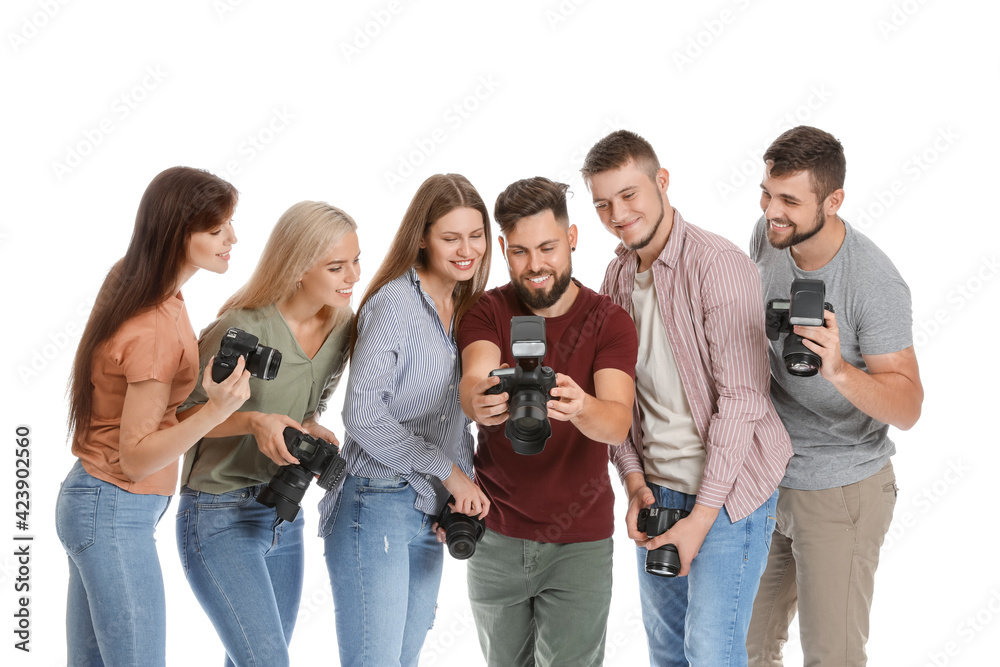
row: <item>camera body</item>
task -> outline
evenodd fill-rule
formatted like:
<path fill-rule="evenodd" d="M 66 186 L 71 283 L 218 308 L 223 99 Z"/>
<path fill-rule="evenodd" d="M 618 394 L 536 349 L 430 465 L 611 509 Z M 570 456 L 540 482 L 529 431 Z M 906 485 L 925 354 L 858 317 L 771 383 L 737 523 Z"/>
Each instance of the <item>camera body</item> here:
<path fill-rule="evenodd" d="M 803 337 L 791 331 L 794 325 L 811 326 L 825 326 L 824 309 L 833 311 L 833 306 L 825 301 L 825 284 L 822 280 L 798 279 L 792 282 L 790 300 L 772 299 L 767 304 L 765 315 L 765 327 L 769 339 L 776 342 L 782 333 L 787 333 L 783 347 L 782 356 L 789 374 L 802 377 L 810 377 L 816 375 L 822 365 L 822 358 L 803 344 Z"/>
<path fill-rule="evenodd" d="M 267 486 L 258 493 L 257 501 L 265 506 L 275 508 L 279 517 L 284 520 L 293 521 L 299 512 L 301 500 L 314 477 L 318 475 L 317 485 L 329 491 L 339 485 L 345 474 L 347 463 L 339 454 L 339 448 L 335 445 L 289 426 L 284 429 L 283 434 L 285 444 L 290 454 L 298 459 L 299 463 L 280 467 Z"/>
<path fill-rule="evenodd" d="M 481 540 L 486 530 L 484 519 L 452 511 L 448 503 L 454 502 L 455 498 L 451 496 L 435 520 L 441 528 L 445 530 L 448 549 L 452 557 L 461 560 L 468 559 L 474 555 L 477 543 Z"/>
<path fill-rule="evenodd" d="M 235 368 L 240 356 L 245 356 L 245 369 L 249 371 L 253 377 L 270 381 L 276 377 L 280 366 L 282 356 L 280 352 L 274 348 L 260 345 L 259 338 L 236 327 L 231 327 L 224 334 L 212 367 L 212 378 L 217 383 L 221 382 L 230 376 Z"/>
<path fill-rule="evenodd" d="M 517 362 L 513 368 L 497 369 L 490 372 L 490 377 L 499 377 L 500 383 L 486 390 L 487 394 L 509 393 L 508 418 L 504 433 L 512 444 L 514 451 L 524 455 L 532 455 L 540 453 L 551 434 L 551 425 L 547 416 L 547 402 L 552 399 L 550 392 L 556 385 L 555 372 L 549 367 L 540 364 L 546 353 L 545 318 L 538 316 L 516 316 L 511 318 L 511 351 Z"/>
<path fill-rule="evenodd" d="M 658 536 L 666 532 L 680 520 L 688 516 L 688 512 L 682 509 L 674 509 L 656 506 L 639 509 L 637 520 L 637 528 L 639 532 L 645 532 L 649 538 Z M 674 545 L 669 543 L 647 552 L 645 567 L 645 571 L 650 574 L 666 577 L 675 577 L 679 573 L 681 565 L 678 552 Z"/>

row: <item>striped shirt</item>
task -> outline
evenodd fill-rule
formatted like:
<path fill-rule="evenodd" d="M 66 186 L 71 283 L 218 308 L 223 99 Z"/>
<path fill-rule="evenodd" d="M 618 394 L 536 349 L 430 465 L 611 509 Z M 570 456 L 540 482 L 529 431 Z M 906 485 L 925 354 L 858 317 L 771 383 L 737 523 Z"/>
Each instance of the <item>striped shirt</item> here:
<path fill-rule="evenodd" d="M 686 222 L 675 208 L 671 233 L 664 248 L 652 266 L 657 299 L 667 337 L 678 367 L 693 418 L 707 453 L 696 502 L 711 508 L 726 507 L 734 523 L 756 510 L 777 488 L 792 453 L 789 437 L 769 398 L 770 374 L 759 273 L 750 259 L 731 242 Z M 637 253 L 619 244 L 616 258 L 609 264 L 601 291 L 631 313 L 634 278 L 638 263 Z M 633 409 L 633 425 L 623 445 L 611 448 L 611 456 L 623 481 L 629 473 L 643 472 L 641 417 L 637 400 Z"/>
<path fill-rule="evenodd" d="M 400 476 L 418 493 L 415 508 L 433 516 L 444 505 L 449 495 L 439 480 L 451 474 L 452 462 L 472 478 L 473 439 L 469 421 L 460 407 L 458 389 L 460 375 L 458 353 L 454 335 L 445 331 L 433 301 L 422 289 L 415 269 L 387 283 L 367 301 L 358 314 L 358 337 L 352 360 L 343 413 L 346 434 L 341 453 L 348 463 L 348 473 L 360 477 L 385 479 Z M 338 489 L 329 491 L 320 503 L 322 528 L 334 510 Z"/>

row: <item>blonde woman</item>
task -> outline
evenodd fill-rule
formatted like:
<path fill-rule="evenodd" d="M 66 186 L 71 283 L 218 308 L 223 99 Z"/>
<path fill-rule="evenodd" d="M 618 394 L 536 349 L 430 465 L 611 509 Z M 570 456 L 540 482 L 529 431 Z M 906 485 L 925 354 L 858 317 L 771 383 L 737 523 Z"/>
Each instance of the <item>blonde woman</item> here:
<path fill-rule="evenodd" d="M 187 579 L 226 648 L 226 665 L 279 667 L 289 664 L 288 649 L 300 602 L 304 564 L 301 515 L 291 522 L 281 520 L 274 509 L 254 501 L 258 493 L 266 486 L 280 466 L 297 463 L 286 447 L 282 432 L 288 426 L 337 444 L 334 434 L 316 422 L 339 380 L 347 358 L 351 329 L 350 295 L 360 275 L 359 246 L 354 219 L 327 203 L 307 201 L 293 205 L 279 218 L 250 281 L 225 303 L 217 320 L 202 332 L 199 347 L 203 367 L 218 350 L 223 334 L 234 326 L 258 337 L 260 344 L 277 349 L 283 357 L 275 380 L 250 379 L 252 396 L 238 411 L 194 446 L 185 459 L 177 524 L 178 547 Z M 197 412 L 207 397 L 197 389 L 182 407 L 181 419 Z"/>
<path fill-rule="evenodd" d="M 326 558 L 334 595 L 341 665 L 415 665 L 433 617 L 443 564 L 443 547 L 431 530 L 435 516 L 453 494 L 455 511 L 485 517 L 490 503 L 472 479 L 473 440 L 458 400 L 460 370 L 454 333 L 462 317 L 482 293 L 488 277 L 491 244 L 488 212 L 480 196 L 464 176 L 452 174 L 433 176 L 419 186 L 384 260 L 358 308 L 356 335 L 344 413 L 346 436 L 342 452 L 350 470 L 341 493 L 330 491 L 320 504 Z"/>

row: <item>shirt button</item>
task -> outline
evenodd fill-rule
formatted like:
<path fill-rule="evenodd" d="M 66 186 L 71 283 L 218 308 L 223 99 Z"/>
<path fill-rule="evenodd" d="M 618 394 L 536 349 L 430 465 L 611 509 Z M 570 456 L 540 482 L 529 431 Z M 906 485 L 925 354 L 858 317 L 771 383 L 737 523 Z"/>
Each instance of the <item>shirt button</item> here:
<path fill-rule="evenodd" d="M 452 360 L 455 360 L 456 356 L 454 353 L 451 356 Z"/>
<path fill-rule="evenodd" d="M 452 390 L 454 388 L 454 384 L 450 384 L 448 388 L 450 389 L 448 390 Z"/>
<path fill-rule="evenodd" d="M 441 421 L 443 421 L 447 418 L 446 417 L 445 415 L 441 415 L 441 418 L 440 416 Z"/>

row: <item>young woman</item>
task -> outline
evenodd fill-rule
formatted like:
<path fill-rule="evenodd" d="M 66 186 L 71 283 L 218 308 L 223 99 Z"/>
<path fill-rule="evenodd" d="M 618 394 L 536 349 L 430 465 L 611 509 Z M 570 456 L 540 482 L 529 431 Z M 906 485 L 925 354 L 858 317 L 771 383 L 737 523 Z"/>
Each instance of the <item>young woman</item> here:
<path fill-rule="evenodd" d="M 275 510 L 254 501 L 281 466 L 297 463 L 286 447 L 282 432 L 289 426 L 337 444 L 336 436 L 316 422 L 340 379 L 349 351 L 352 289 L 360 274 L 358 237 L 354 220 L 341 210 L 326 203 L 306 201 L 293 205 L 279 218 L 250 281 L 225 303 L 218 319 L 203 331 L 199 344 L 202 366 L 207 365 L 229 327 L 236 327 L 258 337 L 261 345 L 276 348 L 283 356 L 275 380 L 251 379 L 252 398 L 192 448 L 185 459 L 177 527 L 177 542 L 187 579 L 227 650 L 227 665 L 281 667 L 289 664 L 288 650 L 301 596 L 304 561 L 301 515 L 291 522 L 280 521 Z M 181 409 L 181 419 L 198 412 L 208 397 L 197 388 Z"/>
<path fill-rule="evenodd" d="M 174 411 L 195 386 L 198 374 L 197 343 L 179 290 L 199 268 L 222 274 L 228 269 L 229 252 L 236 239 L 231 222 L 238 194 L 231 184 L 200 170 L 176 166 L 157 175 L 147 188 L 140 203 L 131 241 L 124 257 L 110 271 L 99 292 L 76 354 L 70 388 L 69 426 L 73 436 L 72 452 L 79 458 L 62 484 L 56 507 L 57 533 L 69 557 L 70 573 L 67 612 L 68 665 L 165 665 L 165 619 L 163 583 L 153 535 L 177 483 L 177 459 L 193 444 L 227 417 L 249 397 L 249 376 L 241 359 L 231 376 L 217 385 L 207 373 L 202 384 L 209 401 L 197 417 L 179 424 Z"/>
<path fill-rule="evenodd" d="M 434 614 L 443 561 L 443 548 L 431 530 L 435 516 L 453 494 L 455 511 L 485 517 L 490 503 L 472 480 L 473 441 L 458 400 L 459 364 L 454 332 L 462 316 L 483 292 L 489 273 L 491 243 L 488 212 L 480 196 L 464 176 L 434 175 L 420 186 L 379 269 L 359 306 L 344 417 L 346 435 L 342 455 L 347 459 L 349 472 L 341 492 L 330 491 L 321 502 L 325 554 L 333 590 L 341 665 L 415 665 Z"/>

